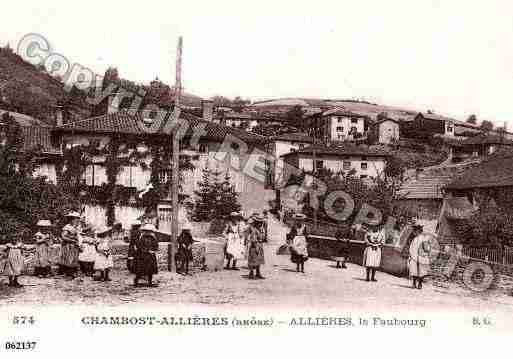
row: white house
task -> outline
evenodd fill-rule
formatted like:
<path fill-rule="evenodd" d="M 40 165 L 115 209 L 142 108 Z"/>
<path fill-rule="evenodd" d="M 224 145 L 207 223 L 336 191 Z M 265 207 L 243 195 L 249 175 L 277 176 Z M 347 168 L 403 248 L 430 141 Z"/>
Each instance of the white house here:
<path fill-rule="evenodd" d="M 369 117 L 341 109 L 334 109 L 323 112 L 321 115 L 313 115 L 311 121 L 311 129 L 314 129 L 323 139 L 330 141 L 350 141 L 365 136 L 367 129 L 368 118 Z"/>
<path fill-rule="evenodd" d="M 347 173 L 352 172 L 357 176 L 363 179 L 368 178 L 374 178 L 384 175 L 388 154 L 381 151 L 372 150 L 365 146 L 348 143 L 327 146 L 315 145 L 283 155 L 282 157 L 286 163 L 294 168 L 308 172 L 321 170 L 321 168 L 328 169 L 336 173 L 342 172 Z M 315 155 L 315 164 L 314 161 L 314 153 Z"/>

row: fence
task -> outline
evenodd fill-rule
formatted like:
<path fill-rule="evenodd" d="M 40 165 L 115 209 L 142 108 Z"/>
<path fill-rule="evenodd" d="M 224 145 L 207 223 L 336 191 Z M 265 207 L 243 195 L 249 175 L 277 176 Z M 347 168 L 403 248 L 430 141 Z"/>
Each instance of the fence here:
<path fill-rule="evenodd" d="M 505 247 L 504 250 L 501 249 L 485 248 L 463 247 L 462 252 L 463 255 L 471 259 L 476 259 L 497 264 L 508 265 L 513 265 L 513 248 L 509 247 Z"/>

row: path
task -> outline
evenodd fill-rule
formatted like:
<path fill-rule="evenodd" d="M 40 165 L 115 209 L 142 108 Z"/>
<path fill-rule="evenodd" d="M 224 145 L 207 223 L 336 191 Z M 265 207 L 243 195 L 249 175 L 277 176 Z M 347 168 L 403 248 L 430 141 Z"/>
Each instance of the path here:
<path fill-rule="evenodd" d="M 478 295 L 455 285 L 447 289 L 435 287 L 429 284 L 422 290 L 411 289 L 409 280 L 378 272 L 377 276 L 378 282 L 365 282 L 362 266 L 348 263 L 348 270 L 336 269 L 333 262 L 311 258 L 305 264 L 306 274 L 295 273 L 295 267 L 288 256 L 276 256 L 275 251 L 285 238 L 286 228 L 275 219 L 270 219 L 270 241 L 266 248 L 266 264 L 262 270 L 265 280 L 247 280 L 247 270 L 236 271 L 198 272 L 186 277 L 168 272 L 159 273 L 160 286 L 156 288 L 134 288 L 130 277 L 124 268 L 113 270 L 113 282 L 102 283 L 85 280 L 69 281 L 61 278 L 41 279 L 23 276 L 22 282 L 28 285 L 21 289 L 13 289 L 0 285 L 0 305 L 11 304 L 58 304 L 63 303 L 105 305 L 136 304 L 164 304 L 187 305 L 199 304 L 260 307 L 273 310 L 297 307 L 315 310 L 341 309 L 346 310 L 385 310 L 389 311 L 404 310 L 470 310 L 474 311 L 487 310 L 513 312 L 513 298 L 494 294 Z"/>

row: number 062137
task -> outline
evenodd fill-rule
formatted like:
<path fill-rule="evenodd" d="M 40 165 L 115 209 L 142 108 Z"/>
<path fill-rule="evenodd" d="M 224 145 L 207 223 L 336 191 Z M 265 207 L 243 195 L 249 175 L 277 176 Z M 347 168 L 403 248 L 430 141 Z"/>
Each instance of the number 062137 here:
<path fill-rule="evenodd" d="M 4 346 L 5 350 L 34 350 L 36 347 L 37 342 L 35 341 L 7 341 Z"/>

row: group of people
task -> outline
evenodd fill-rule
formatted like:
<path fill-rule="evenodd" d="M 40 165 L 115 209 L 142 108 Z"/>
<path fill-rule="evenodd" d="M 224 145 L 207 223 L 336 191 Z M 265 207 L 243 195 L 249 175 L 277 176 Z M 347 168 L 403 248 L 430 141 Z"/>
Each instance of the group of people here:
<path fill-rule="evenodd" d="M 29 246 L 23 243 L 20 235 L 7 244 L 3 256 L 3 266 L 0 271 L 9 278 L 9 287 L 21 287 L 19 279 L 25 268 L 25 253 L 33 254 L 34 275 L 41 278 L 53 276 L 52 265 L 57 264 L 58 269 L 56 274 L 73 278 L 77 276 L 79 270 L 86 276 L 105 281 L 110 281 L 109 272 L 113 265 L 113 260 L 109 240 L 106 235 L 96 234 L 89 228 L 85 228 L 80 221 L 81 215 L 76 212 L 70 212 L 64 217 L 65 223 L 62 229 L 60 237 L 54 236 L 54 227 L 50 220 L 44 219 L 38 221 L 34 235 L 35 246 Z M 60 243 L 60 251 L 56 261 L 52 253 L 52 247 L 54 243 Z M 94 277 L 95 273 L 100 274 Z"/>
<path fill-rule="evenodd" d="M 237 264 L 239 260 L 247 259 L 249 272 L 248 279 L 264 279 L 261 272 L 261 266 L 265 264 L 264 243 L 267 242 L 267 223 L 265 215 L 261 215 L 255 212 L 249 218 L 245 218 L 241 212 L 231 212 L 228 222 L 223 232 L 223 235 L 226 241 L 225 253 L 226 263 L 225 269 L 230 270 L 239 270 Z"/>

